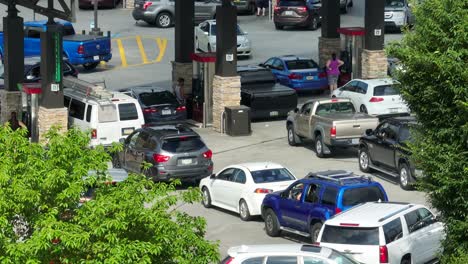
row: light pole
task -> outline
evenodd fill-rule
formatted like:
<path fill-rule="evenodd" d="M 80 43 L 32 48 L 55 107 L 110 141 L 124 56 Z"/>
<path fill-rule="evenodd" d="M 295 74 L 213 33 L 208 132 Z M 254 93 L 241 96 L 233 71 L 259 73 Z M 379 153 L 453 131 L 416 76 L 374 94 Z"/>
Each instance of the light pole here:
<path fill-rule="evenodd" d="M 101 33 L 99 26 L 98 28 L 98 0 L 93 0 L 94 10 L 94 25 L 90 33 L 92 35 L 102 35 L 102 31 Z"/>

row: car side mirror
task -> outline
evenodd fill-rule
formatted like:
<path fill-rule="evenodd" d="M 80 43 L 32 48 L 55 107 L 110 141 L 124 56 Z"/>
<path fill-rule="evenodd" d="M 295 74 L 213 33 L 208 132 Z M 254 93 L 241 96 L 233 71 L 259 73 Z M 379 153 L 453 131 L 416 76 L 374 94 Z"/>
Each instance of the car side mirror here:
<path fill-rule="evenodd" d="M 120 138 L 119 141 L 121 144 L 125 144 L 125 140 L 126 142 L 125 138 Z"/>
<path fill-rule="evenodd" d="M 294 113 L 298 113 L 299 112 L 299 108 L 295 108 L 294 111 Z"/>
<path fill-rule="evenodd" d="M 216 177 L 215 173 L 214 175 L 213 173 L 210 177 L 210 179 L 215 179 Z"/>
<path fill-rule="evenodd" d="M 371 136 L 373 134 L 373 130 L 371 129 L 367 129 L 365 132 L 365 133 L 367 136 Z"/>

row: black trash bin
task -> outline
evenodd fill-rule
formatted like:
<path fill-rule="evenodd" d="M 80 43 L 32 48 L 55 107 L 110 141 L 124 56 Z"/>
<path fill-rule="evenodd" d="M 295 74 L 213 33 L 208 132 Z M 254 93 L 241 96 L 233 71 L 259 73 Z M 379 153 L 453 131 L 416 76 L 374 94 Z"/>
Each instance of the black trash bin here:
<path fill-rule="evenodd" d="M 239 106 L 235 106 L 225 107 L 225 131 L 227 135 L 234 136 L 241 136 L 250 135 L 251 131 L 250 112 L 250 108 L 246 106 L 241 105 Z"/>

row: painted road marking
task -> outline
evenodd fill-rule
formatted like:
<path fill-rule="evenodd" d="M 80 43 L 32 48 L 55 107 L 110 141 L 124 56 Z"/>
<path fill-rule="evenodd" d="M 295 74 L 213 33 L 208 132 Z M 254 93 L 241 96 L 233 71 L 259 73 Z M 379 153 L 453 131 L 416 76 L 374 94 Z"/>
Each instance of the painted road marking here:
<path fill-rule="evenodd" d="M 167 45 L 167 39 L 156 38 L 156 42 L 159 49 L 159 53 L 158 56 L 155 61 L 159 63 L 165 54 L 166 49 Z"/>
<path fill-rule="evenodd" d="M 121 67 L 126 67 L 128 66 L 126 58 L 125 51 L 123 46 L 122 41 L 121 39 L 116 39 L 118 47 L 121 60 Z"/>
<path fill-rule="evenodd" d="M 113 69 L 139 66 L 161 62 L 166 52 L 167 48 L 167 44 L 168 40 L 166 38 L 162 38 L 151 36 L 137 35 L 139 36 L 130 36 L 126 37 L 114 38 L 111 40 L 116 42 L 118 48 L 121 61 L 121 65 L 115 67 Z M 128 47 L 129 40 L 130 42 L 135 39 L 138 49 L 138 53 L 141 58 L 141 63 L 131 63 L 129 64 L 127 56 L 128 55 L 132 58 L 132 52 L 136 52 L 135 48 Z M 156 45 L 151 45 L 151 42 L 146 42 L 144 46 L 144 40 L 152 40 Z M 100 66 L 106 67 L 109 63 L 108 62 L 107 65 L 104 64 Z M 152 58 L 148 58 L 148 54 L 152 54 L 149 56 Z M 156 54 L 156 59 L 153 59 Z M 126 50 L 124 47 L 127 46 Z M 156 48 L 156 53 L 154 52 Z"/>
<path fill-rule="evenodd" d="M 141 36 L 136 36 L 136 41 L 140 52 L 140 56 L 141 54 L 143 64 L 147 64 L 148 62 L 148 61 L 143 44 L 141 38 Z"/>

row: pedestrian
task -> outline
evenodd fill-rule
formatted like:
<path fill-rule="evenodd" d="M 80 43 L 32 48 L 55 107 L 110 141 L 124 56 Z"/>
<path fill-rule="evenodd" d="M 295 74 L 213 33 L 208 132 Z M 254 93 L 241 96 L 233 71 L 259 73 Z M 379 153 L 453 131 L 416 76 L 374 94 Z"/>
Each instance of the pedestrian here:
<path fill-rule="evenodd" d="M 8 119 L 8 123 L 12 130 L 15 131 L 19 129 L 20 127 L 22 128 L 26 128 L 26 126 L 23 122 L 18 120 L 17 117 L 17 113 L 13 111 L 12 113 L 11 111 L 11 116 L 9 120 Z"/>
<path fill-rule="evenodd" d="M 332 59 L 327 61 L 326 65 L 327 71 L 328 79 L 330 90 L 330 96 L 331 96 L 334 90 L 337 89 L 337 83 L 340 72 L 339 67 L 343 65 L 345 63 L 344 62 L 336 58 L 336 53 L 332 53 Z"/>
<path fill-rule="evenodd" d="M 175 87 L 175 94 L 179 103 L 186 105 L 185 104 L 185 100 L 184 83 L 185 82 L 184 78 L 179 78 Z"/>
<path fill-rule="evenodd" d="M 268 1 L 270 0 L 256 0 L 257 12 L 257 16 L 260 16 L 261 12 L 264 17 L 266 14 L 266 9 L 268 6 Z"/>

